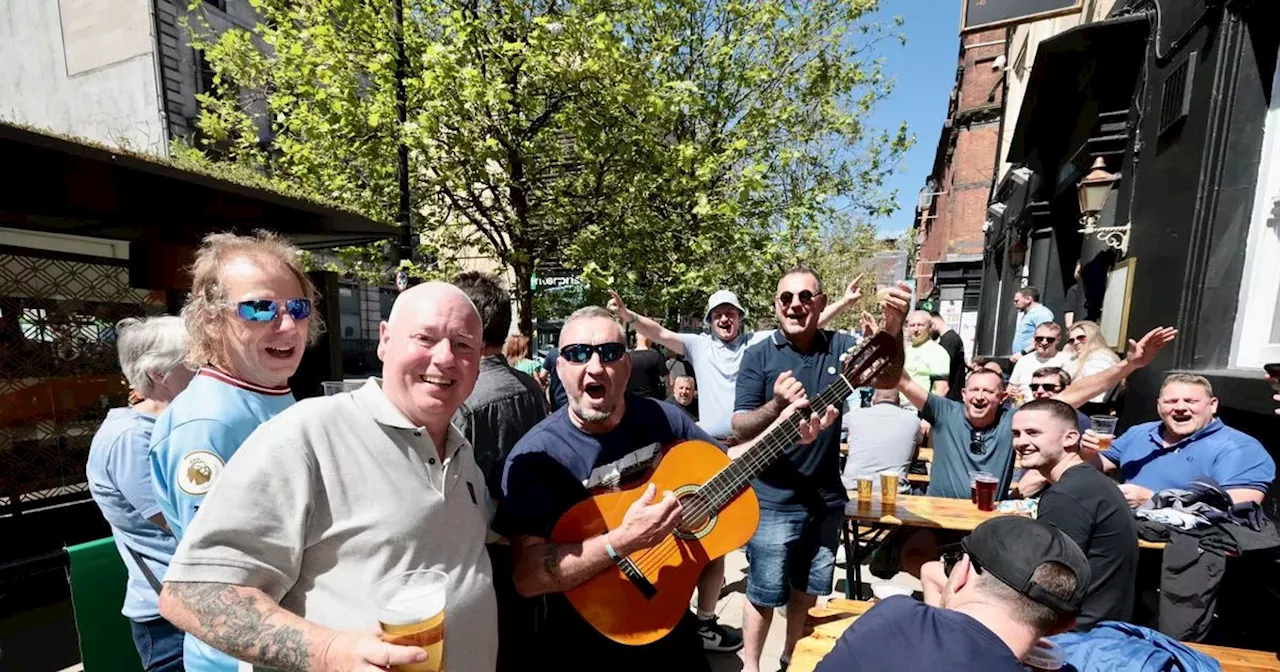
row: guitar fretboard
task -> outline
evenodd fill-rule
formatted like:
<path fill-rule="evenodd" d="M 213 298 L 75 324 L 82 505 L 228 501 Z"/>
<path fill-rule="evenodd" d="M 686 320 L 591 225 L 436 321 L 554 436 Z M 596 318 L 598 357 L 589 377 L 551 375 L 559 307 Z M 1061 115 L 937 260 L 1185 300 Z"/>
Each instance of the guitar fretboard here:
<path fill-rule="evenodd" d="M 714 512 L 718 511 L 747 487 L 750 481 L 758 476 L 789 448 L 801 438 L 798 425 L 802 418 L 814 413 L 822 414 L 831 406 L 842 407 L 844 401 L 856 388 L 843 371 L 835 381 L 809 402 L 809 412 L 796 413 L 762 437 L 746 452 L 710 479 L 700 488 L 699 493 Z M 885 358 L 881 355 L 877 361 L 870 361 L 880 353 L 874 345 L 858 352 L 854 362 L 846 363 L 842 370 L 851 372 L 858 385 L 864 384 L 884 366 Z"/>

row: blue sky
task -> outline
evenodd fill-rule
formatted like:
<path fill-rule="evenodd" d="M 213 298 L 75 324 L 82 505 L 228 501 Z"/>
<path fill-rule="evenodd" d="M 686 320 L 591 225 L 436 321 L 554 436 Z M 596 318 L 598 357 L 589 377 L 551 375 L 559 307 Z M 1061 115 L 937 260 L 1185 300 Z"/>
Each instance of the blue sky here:
<path fill-rule="evenodd" d="M 901 30 L 908 36 L 905 47 L 895 40 L 886 40 L 878 46 L 879 53 L 886 58 L 885 71 L 896 80 L 895 92 L 874 110 L 869 125 L 878 128 L 895 128 L 904 119 L 916 137 L 916 144 L 906 155 L 899 169 L 888 181 L 888 189 L 897 189 L 899 209 L 891 216 L 876 223 L 882 236 L 897 235 L 911 227 L 918 192 L 931 169 L 939 135 L 946 111 L 950 91 L 955 82 L 961 0 L 884 0 L 880 10 L 872 19 L 889 23 L 894 16 L 901 16 L 905 22 Z"/>

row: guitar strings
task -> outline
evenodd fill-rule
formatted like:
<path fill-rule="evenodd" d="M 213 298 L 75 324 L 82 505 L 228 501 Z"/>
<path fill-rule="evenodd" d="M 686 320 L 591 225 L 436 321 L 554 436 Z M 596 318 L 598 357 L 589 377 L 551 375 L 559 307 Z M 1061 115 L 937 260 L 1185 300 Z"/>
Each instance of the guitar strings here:
<path fill-rule="evenodd" d="M 701 496 L 705 490 L 712 489 L 712 494 L 700 497 L 698 506 L 691 508 L 685 520 L 699 520 L 704 517 L 708 517 L 740 492 L 750 479 L 752 473 L 763 469 L 799 438 L 798 424 L 802 417 L 798 414 L 790 417 L 784 427 L 784 431 L 775 436 L 766 436 L 746 454 L 714 476 L 698 491 Z M 678 544 L 669 544 L 674 535 L 669 535 L 660 542 L 639 552 L 633 560 L 640 572 L 647 576 L 661 569 L 680 549 Z M 822 413 L 837 400 L 841 401 L 853 392 L 854 386 L 842 375 L 809 404 L 812 412 Z M 877 375 L 883 363 L 884 360 L 873 362 L 872 369 Z M 731 481 L 727 484 L 714 483 L 723 476 Z M 716 504 L 724 495 L 729 495 L 725 502 Z M 745 471 L 736 467 L 741 465 L 748 467 Z"/>
<path fill-rule="evenodd" d="M 725 473 L 736 464 L 744 464 L 749 467 L 744 474 L 740 468 L 730 475 L 731 484 L 712 486 L 715 476 L 699 490 L 699 503 L 682 516 L 686 520 L 700 520 L 711 515 L 722 506 L 715 503 L 726 494 L 736 495 L 749 479 L 749 473 L 765 467 L 799 438 L 798 424 L 802 416 L 798 414 L 791 416 L 778 434 L 767 436 L 738 461 L 728 466 L 720 473 Z M 645 575 L 661 567 L 679 549 L 663 548 L 672 536 L 668 536 L 662 542 L 640 552 L 634 560 Z M 846 398 L 851 391 L 843 391 L 838 383 L 832 384 L 809 405 L 813 412 L 822 413 L 836 399 Z M 714 488 L 710 494 L 702 494 L 710 487 Z M 849 385 L 842 377 L 838 381 Z"/>
<path fill-rule="evenodd" d="M 798 424 L 801 418 L 799 414 L 791 416 L 783 426 L 785 430 L 776 437 L 768 435 L 737 460 L 728 465 L 710 479 L 698 490 L 699 498 L 698 505 L 690 509 L 688 520 L 700 520 L 704 517 L 708 518 L 735 497 L 750 480 L 752 472 L 758 472 L 768 465 L 799 438 Z M 633 561 L 638 571 L 647 576 L 661 569 L 672 557 L 680 552 L 680 546 L 671 533 L 656 544 L 637 553 Z M 810 404 L 810 411 L 822 413 L 837 400 L 843 402 L 857 387 L 843 373 Z M 855 379 L 862 384 L 880 374 L 889 359 L 882 356 L 868 363 L 859 360 L 876 356 L 878 348 L 868 348 L 858 353 L 852 367 Z M 724 502 L 716 504 L 722 497 L 726 497 Z M 708 490 L 713 491 L 708 496 L 703 492 Z M 841 382 L 848 389 L 841 389 Z M 747 469 L 737 468 L 745 464 Z M 730 483 L 719 483 L 726 479 Z M 857 371 L 865 366 L 865 370 Z"/>

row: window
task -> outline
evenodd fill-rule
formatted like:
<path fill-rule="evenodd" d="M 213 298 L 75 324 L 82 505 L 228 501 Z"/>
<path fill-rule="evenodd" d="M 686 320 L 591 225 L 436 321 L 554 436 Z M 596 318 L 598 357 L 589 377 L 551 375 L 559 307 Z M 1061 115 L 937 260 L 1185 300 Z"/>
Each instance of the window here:
<path fill-rule="evenodd" d="M 344 285 L 339 287 L 339 304 L 341 331 L 341 338 L 345 340 L 361 338 L 361 326 L 360 301 L 357 287 Z"/>
<path fill-rule="evenodd" d="M 1232 363 L 1235 367 L 1255 369 L 1268 362 L 1280 362 L 1280 68 L 1277 68 L 1273 82 L 1270 107 L 1266 120 L 1254 207 L 1250 228 L 1235 326 Z"/>

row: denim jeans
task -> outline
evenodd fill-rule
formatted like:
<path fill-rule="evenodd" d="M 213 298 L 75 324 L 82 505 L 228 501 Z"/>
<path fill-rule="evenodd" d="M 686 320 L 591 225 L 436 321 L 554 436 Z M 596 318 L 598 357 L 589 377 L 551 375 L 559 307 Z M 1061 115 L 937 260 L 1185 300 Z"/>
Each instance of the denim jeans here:
<path fill-rule="evenodd" d="M 144 672 L 183 672 L 183 649 L 184 633 L 162 617 L 144 622 L 130 621 L 134 641 Z"/>
<path fill-rule="evenodd" d="M 815 595 L 825 595 L 831 592 L 840 527 L 844 519 L 843 509 L 812 511 L 777 511 L 761 507 L 758 528 L 747 546 L 748 571 L 746 598 L 758 607 L 779 607 L 787 604 L 792 589 Z"/>

